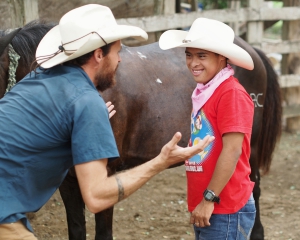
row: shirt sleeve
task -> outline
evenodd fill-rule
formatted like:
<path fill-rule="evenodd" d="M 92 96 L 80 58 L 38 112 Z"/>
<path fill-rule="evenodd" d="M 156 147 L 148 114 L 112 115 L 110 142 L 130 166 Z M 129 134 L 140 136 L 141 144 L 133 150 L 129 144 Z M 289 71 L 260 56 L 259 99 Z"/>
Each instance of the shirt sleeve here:
<path fill-rule="evenodd" d="M 108 110 L 102 97 L 96 92 L 88 92 L 75 101 L 71 108 L 72 124 L 71 142 L 73 163 L 77 164 L 94 160 L 108 158 L 110 161 L 119 156 L 119 155 L 114 136 L 110 123 Z"/>
<path fill-rule="evenodd" d="M 217 107 L 217 124 L 221 135 L 230 132 L 251 133 L 252 129 L 254 109 L 253 101 L 252 100 L 247 92 L 237 88 L 232 89 L 227 91 L 221 97 Z"/>

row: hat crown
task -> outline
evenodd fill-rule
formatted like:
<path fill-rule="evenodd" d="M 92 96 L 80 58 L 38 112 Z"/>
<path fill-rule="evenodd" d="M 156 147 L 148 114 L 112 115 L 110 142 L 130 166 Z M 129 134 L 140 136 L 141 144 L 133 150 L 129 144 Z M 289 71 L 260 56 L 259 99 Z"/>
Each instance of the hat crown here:
<path fill-rule="evenodd" d="M 244 68 L 250 70 L 254 69 L 254 64 L 252 59 L 249 53 L 244 49 L 234 43 L 235 35 L 233 29 L 227 25 L 219 21 L 213 19 L 201 18 L 197 18 L 193 23 L 189 31 L 175 30 L 168 30 L 164 32 L 161 36 L 159 40 L 159 46 L 164 50 L 179 47 L 192 48 L 196 48 L 201 49 L 219 54 L 227 58 L 228 62 Z"/>
<path fill-rule="evenodd" d="M 61 19 L 58 25 L 52 28 L 43 38 L 40 42 L 36 51 L 36 61 L 44 68 L 49 68 L 61 63 L 72 60 L 103 46 L 123 39 L 128 37 L 132 37 L 140 41 L 147 40 L 148 36 L 146 32 L 140 28 L 134 26 L 117 24 L 116 20 L 112 12 L 108 7 L 96 4 L 88 4 L 72 10 L 65 14 Z"/>
<path fill-rule="evenodd" d="M 116 21 L 111 11 L 108 7 L 95 4 L 89 4 L 82 7 L 77 8 L 69 12 L 62 17 L 59 23 L 59 26 L 62 42 L 64 44 L 74 41 L 81 38 L 86 35 L 92 32 L 101 32 L 101 29 L 105 29 L 117 25 Z"/>
<path fill-rule="evenodd" d="M 197 18 L 193 23 L 185 39 L 185 41 L 194 41 L 200 39 L 207 39 L 207 41 L 213 40 L 216 41 L 220 41 L 229 43 L 233 43 L 234 39 L 234 31 L 227 25 L 222 22 L 216 20 L 204 18 Z"/>

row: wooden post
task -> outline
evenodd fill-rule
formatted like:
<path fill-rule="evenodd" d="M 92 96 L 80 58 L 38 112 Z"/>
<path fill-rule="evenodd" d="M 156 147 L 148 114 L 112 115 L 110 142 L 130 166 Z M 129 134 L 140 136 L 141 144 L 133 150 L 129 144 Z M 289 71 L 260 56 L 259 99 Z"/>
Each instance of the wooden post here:
<path fill-rule="evenodd" d="M 11 28 L 15 28 L 20 27 L 24 25 L 24 20 L 22 5 L 22 0 L 9 0 L 9 7 L 11 19 L 11 25 L 10 23 Z"/>
<path fill-rule="evenodd" d="M 247 28 L 246 41 L 250 44 L 255 47 L 261 48 L 261 44 L 263 36 L 263 21 L 258 21 L 256 22 L 250 22 L 247 24 Z M 263 5 L 264 1 L 262 0 L 248 0 L 248 7 L 255 9 L 258 11 L 260 11 L 260 9 Z"/>
<path fill-rule="evenodd" d="M 38 0 L 23 0 L 24 8 L 24 23 L 26 24 L 31 21 L 39 18 L 38 7 Z"/>
<path fill-rule="evenodd" d="M 282 32 L 282 40 L 289 40 L 290 25 L 290 21 L 283 21 Z M 288 58 L 289 54 L 282 54 L 281 67 L 281 74 L 288 74 Z M 283 5 L 284 7 L 288 7 L 293 5 L 293 1 L 289 0 L 283 0 Z"/>
<path fill-rule="evenodd" d="M 21 27 L 25 25 L 27 23 L 31 21 L 39 18 L 38 11 L 38 0 L 8 0 L 10 12 L 11 20 L 11 24 L 10 24 L 12 28 Z"/>
<path fill-rule="evenodd" d="M 174 14 L 176 10 L 176 4 L 175 0 L 165 0 L 164 3 L 164 14 Z"/>
<path fill-rule="evenodd" d="M 291 132 L 300 132 L 300 114 L 298 108 L 294 115 L 288 113 L 293 109 L 300 104 L 300 89 L 299 85 L 294 87 L 286 87 L 282 89 L 283 97 L 283 103 L 285 107 L 283 119 L 285 123 L 285 130 Z M 300 53 L 291 53 L 287 54 L 282 54 L 281 67 L 281 74 L 295 74 L 299 75 L 300 73 L 299 65 L 300 61 Z M 294 21 L 283 21 L 282 32 L 282 40 L 300 40 L 300 33 L 299 26 L 300 22 L 298 19 Z M 283 6 L 285 7 L 296 6 L 300 7 L 300 2 L 293 0 L 283 0 Z"/>
<path fill-rule="evenodd" d="M 236 10 L 240 9 L 240 7 L 241 5 L 239 0 L 232 0 L 230 1 L 229 2 L 229 8 L 232 9 Z M 234 31 L 236 36 L 237 36 L 241 35 L 239 33 L 239 22 L 237 21 L 235 22 L 233 22 L 229 23 L 229 25 Z"/>
<path fill-rule="evenodd" d="M 155 15 L 159 15 L 174 14 L 176 10 L 176 4 L 175 0 L 155 0 L 155 4 L 154 7 L 155 11 Z M 155 32 L 155 40 L 158 41 L 160 37 L 163 32 L 161 31 L 157 31 L 159 32 Z"/>
<path fill-rule="evenodd" d="M 163 14 L 164 4 L 164 0 L 154 0 L 154 15 L 158 15 Z"/>
<path fill-rule="evenodd" d="M 191 11 L 193 12 L 194 11 L 198 11 L 198 1 L 196 0 L 191 0 Z"/>
<path fill-rule="evenodd" d="M 176 11 L 174 12 L 179 13 L 181 13 L 181 0 L 175 0 L 176 4 L 175 2 L 175 6 L 176 8 L 175 7 Z"/>

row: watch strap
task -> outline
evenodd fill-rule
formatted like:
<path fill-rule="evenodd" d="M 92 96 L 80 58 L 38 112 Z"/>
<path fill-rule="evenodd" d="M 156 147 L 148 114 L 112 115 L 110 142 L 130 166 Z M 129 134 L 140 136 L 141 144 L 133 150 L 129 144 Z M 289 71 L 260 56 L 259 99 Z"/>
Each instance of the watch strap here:
<path fill-rule="evenodd" d="M 205 199 L 205 200 L 218 203 L 219 205 L 220 201 L 220 197 L 216 196 L 214 192 L 211 190 L 206 189 L 203 194 L 203 195 Z M 208 198 L 207 196 L 209 194 L 213 197 Z"/>

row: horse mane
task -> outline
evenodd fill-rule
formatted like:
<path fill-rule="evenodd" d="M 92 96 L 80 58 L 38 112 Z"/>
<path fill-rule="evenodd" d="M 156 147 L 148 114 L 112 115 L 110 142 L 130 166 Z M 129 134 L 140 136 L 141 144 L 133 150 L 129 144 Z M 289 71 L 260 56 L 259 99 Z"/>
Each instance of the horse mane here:
<path fill-rule="evenodd" d="M 45 21 L 45 20 L 38 19 L 30 22 L 25 25 L 24 26 L 21 30 L 13 39 L 11 43 L 11 44 L 16 52 L 18 53 L 20 57 L 19 64 L 28 69 L 30 69 L 32 63 L 34 62 L 35 58 L 35 54 L 38 44 L 48 31 L 56 25 L 56 23 L 50 22 Z"/>

